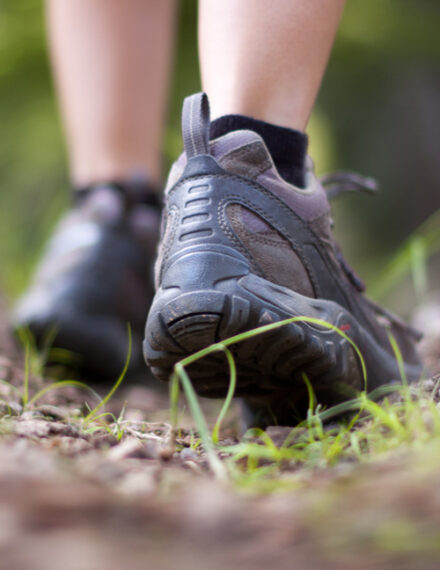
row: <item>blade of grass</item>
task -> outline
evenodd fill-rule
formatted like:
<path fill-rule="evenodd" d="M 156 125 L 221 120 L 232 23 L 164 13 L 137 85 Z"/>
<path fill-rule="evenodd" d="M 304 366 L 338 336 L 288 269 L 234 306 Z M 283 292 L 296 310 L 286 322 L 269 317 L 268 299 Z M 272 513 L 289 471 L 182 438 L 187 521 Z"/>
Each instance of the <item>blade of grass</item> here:
<path fill-rule="evenodd" d="M 84 419 L 84 423 L 86 424 L 93 420 L 99 410 L 108 403 L 118 388 L 125 377 L 130 363 L 132 351 L 132 339 L 131 328 L 129 324 L 127 325 L 128 339 L 128 348 L 126 360 L 122 371 L 119 377 L 113 386 L 108 393 L 94 409 L 90 411 L 88 415 Z"/>
<path fill-rule="evenodd" d="M 407 378 L 403 359 L 402 354 L 399 347 L 395 337 L 390 330 L 387 330 L 387 335 L 395 355 L 398 365 L 402 383 L 405 388 L 409 387 L 408 386 L 408 382 Z"/>
<path fill-rule="evenodd" d="M 79 381 L 71 380 L 64 380 L 49 385 L 37 392 L 29 401 L 27 405 L 29 407 L 36 403 L 39 399 L 47 393 L 53 390 L 59 389 L 68 386 L 75 386 L 88 391 L 92 393 L 96 397 L 98 401 L 102 401 L 100 397 L 91 387 L 84 383 Z"/>
<path fill-rule="evenodd" d="M 360 393 L 359 397 L 343 402 L 319 413 L 319 416 L 322 422 L 326 422 L 330 419 L 349 412 L 362 410 L 364 400 L 364 396 L 374 401 L 386 395 L 397 391 L 401 391 L 403 387 L 401 385 L 393 384 L 381 386 L 370 392 L 368 395 L 364 392 Z"/>
<path fill-rule="evenodd" d="M 178 416 L 178 410 L 179 388 L 179 380 L 178 376 L 175 371 L 171 378 L 170 382 L 169 393 L 170 401 L 171 423 L 174 430 L 177 426 Z"/>
<path fill-rule="evenodd" d="M 417 299 L 421 300 L 427 292 L 428 285 L 427 266 L 427 260 L 425 244 L 422 238 L 416 236 L 409 244 L 410 265 L 414 287 Z"/>
<path fill-rule="evenodd" d="M 311 324 L 315 324 L 334 331 L 348 342 L 352 346 L 360 361 L 365 387 L 367 389 L 367 373 L 364 359 L 359 349 L 352 339 L 343 331 L 334 325 L 320 319 L 306 316 L 296 316 L 277 322 L 266 325 L 232 336 L 218 343 L 213 344 L 183 359 L 178 362 L 184 367 L 210 354 L 223 350 L 223 346 L 229 346 L 268 332 L 278 329 L 291 323 L 300 322 Z"/>
<path fill-rule="evenodd" d="M 392 258 L 380 275 L 374 280 L 370 288 L 370 293 L 373 298 L 380 299 L 386 296 L 409 271 L 414 268 L 411 250 L 413 242 L 417 240 L 419 244 L 416 249 L 423 246 L 425 262 L 432 255 L 440 250 L 440 209 L 435 212 L 406 240 L 402 246 Z M 422 269 L 425 274 L 427 269 Z M 416 263 L 420 263 L 420 257 Z M 424 277 L 422 277 L 422 285 Z"/>
<path fill-rule="evenodd" d="M 52 345 L 58 333 L 59 327 L 58 325 L 54 325 L 50 327 L 44 336 L 42 348 L 40 352 L 40 361 L 39 366 L 42 371 L 44 366 L 48 361 L 48 357 L 52 347 Z"/>
<path fill-rule="evenodd" d="M 5 386 L 12 390 L 14 393 L 22 399 L 23 396 L 22 395 L 21 391 L 15 386 L 9 382 L 3 379 L 0 379 L 0 384 Z"/>
<path fill-rule="evenodd" d="M 175 371 L 178 376 L 183 388 L 192 414 L 205 449 L 210 467 L 217 478 L 221 480 L 226 480 L 227 476 L 225 467 L 219 458 L 214 448 L 206 422 L 195 392 L 189 377 L 181 362 L 175 364 Z"/>
<path fill-rule="evenodd" d="M 219 440 L 219 431 L 223 420 L 226 414 L 230 407 L 235 391 L 237 378 L 237 374 L 235 362 L 233 356 L 231 352 L 227 347 L 223 347 L 223 352 L 224 352 L 228 362 L 230 376 L 229 383 L 228 391 L 220 412 L 212 432 L 212 440 L 216 445 Z"/>
<path fill-rule="evenodd" d="M 29 395 L 29 387 L 30 365 L 30 343 L 28 342 L 25 346 L 25 368 L 24 375 L 23 392 L 22 403 L 24 409 L 28 405 Z"/>

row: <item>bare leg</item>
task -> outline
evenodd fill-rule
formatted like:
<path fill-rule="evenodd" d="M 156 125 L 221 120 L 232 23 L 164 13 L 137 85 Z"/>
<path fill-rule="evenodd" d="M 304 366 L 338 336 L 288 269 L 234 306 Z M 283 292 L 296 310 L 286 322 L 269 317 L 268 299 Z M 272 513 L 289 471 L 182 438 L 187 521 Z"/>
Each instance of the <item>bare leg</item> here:
<path fill-rule="evenodd" d="M 200 0 L 199 44 L 203 88 L 209 94 L 213 116 L 217 117 L 225 114 L 242 114 L 277 124 L 301 130 L 306 127 L 322 78 L 343 8 L 345 0 L 278 0 L 274 3 L 269 3 L 265 0 Z"/>
<path fill-rule="evenodd" d="M 48 0 L 48 15 L 53 62 L 67 137 L 70 164 L 73 182 L 82 185 L 129 176 L 135 173 L 148 175 L 157 181 L 160 175 L 160 157 L 161 135 L 167 96 L 168 76 L 171 53 L 175 2 L 170 0 Z"/>

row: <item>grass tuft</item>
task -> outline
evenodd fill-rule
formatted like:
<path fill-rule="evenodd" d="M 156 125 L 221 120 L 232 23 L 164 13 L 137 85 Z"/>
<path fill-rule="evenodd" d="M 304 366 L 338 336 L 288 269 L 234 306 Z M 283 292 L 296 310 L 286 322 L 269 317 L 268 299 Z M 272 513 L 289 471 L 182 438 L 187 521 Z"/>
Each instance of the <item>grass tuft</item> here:
<path fill-rule="evenodd" d="M 440 414 L 435 400 L 439 389 L 438 384 L 428 396 L 420 385 L 416 388 L 408 386 L 401 351 L 390 331 L 389 336 L 401 373 L 401 384 L 385 385 L 367 394 L 367 380 L 365 362 L 358 348 L 346 334 L 333 325 L 317 319 L 306 317 L 294 317 L 240 334 L 210 346 L 182 360 L 175 365 L 170 388 L 172 407 L 173 426 L 177 426 L 177 410 L 178 384 L 182 384 L 191 411 L 211 468 L 218 478 L 228 479 L 244 489 L 261 492 L 271 492 L 298 485 L 303 470 L 327 468 L 343 463 L 352 464 L 373 461 L 385 454 L 411 447 L 415 448 L 427 441 L 436 440 L 440 443 Z M 272 439 L 268 433 L 255 429 L 248 431 L 238 444 L 222 446 L 220 442 L 220 426 L 233 398 L 237 379 L 237 371 L 232 352 L 226 347 L 293 322 L 304 322 L 321 326 L 335 331 L 352 345 L 359 359 L 366 388 L 354 398 L 328 409 L 322 409 L 317 402 L 313 387 L 306 374 L 302 375 L 309 397 L 309 409 L 305 420 L 290 430 L 281 443 Z M 229 389 L 221 411 L 211 435 L 185 367 L 215 352 L 224 352 L 229 368 Z M 220 461 L 219 452 L 228 460 Z"/>
<path fill-rule="evenodd" d="M 122 371 L 120 375 L 110 390 L 107 394 L 98 404 L 94 409 L 92 409 L 84 419 L 84 424 L 86 425 L 92 421 L 97 416 L 97 412 L 106 405 L 113 396 L 116 391 L 124 379 L 128 370 L 131 359 L 132 351 L 132 339 L 131 328 L 129 324 L 127 324 L 128 340 L 128 349 L 125 363 Z"/>

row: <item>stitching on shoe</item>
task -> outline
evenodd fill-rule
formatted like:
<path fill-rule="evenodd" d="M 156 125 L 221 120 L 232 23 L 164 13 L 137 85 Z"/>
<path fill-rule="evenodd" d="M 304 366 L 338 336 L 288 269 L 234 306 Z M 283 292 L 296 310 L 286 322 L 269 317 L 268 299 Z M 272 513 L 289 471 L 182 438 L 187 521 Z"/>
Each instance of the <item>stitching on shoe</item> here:
<path fill-rule="evenodd" d="M 158 283 L 162 282 L 163 273 L 166 263 L 166 259 L 175 242 L 175 239 L 177 231 L 179 218 L 179 210 L 176 205 L 172 205 L 169 209 L 167 213 L 167 222 L 163 238 L 160 240 L 161 248 L 160 254 L 161 260 L 159 270 Z M 169 232 L 168 236 L 166 235 L 168 231 L 169 227 Z"/>
<path fill-rule="evenodd" d="M 253 239 L 253 241 L 263 244 L 277 246 L 282 247 L 286 249 L 292 249 L 289 242 L 282 236 L 279 233 L 276 229 L 272 229 L 272 232 L 276 232 L 278 237 L 272 237 L 268 235 L 262 235 L 261 233 L 253 232 L 244 225 L 243 221 L 239 219 L 238 212 L 237 214 L 234 210 L 230 216 L 227 214 L 230 219 L 235 223 L 240 225 L 240 230 L 243 231 L 246 236 Z M 233 227 L 234 232 L 238 235 L 237 230 Z M 240 207 L 242 205 L 236 204 Z"/>
<path fill-rule="evenodd" d="M 225 173 L 227 174 L 215 174 L 216 178 L 220 178 L 234 180 L 252 187 L 261 192 L 272 201 L 281 207 L 284 211 L 293 216 L 303 224 L 305 230 L 312 236 L 319 239 L 313 231 L 308 227 L 307 222 L 303 219 L 291 209 L 279 198 L 260 184 L 250 179 L 237 175 Z M 174 187 L 170 189 L 168 196 L 175 192 L 179 187 L 187 182 L 187 181 L 192 180 L 206 179 L 207 175 L 205 174 L 199 176 L 189 177 L 177 183 Z M 270 216 L 265 211 L 261 217 Z M 255 205 L 251 206 L 255 209 Z"/>
<path fill-rule="evenodd" d="M 265 277 L 265 274 L 252 257 L 250 253 L 244 246 L 244 245 L 231 227 L 227 219 L 226 213 L 222 203 L 218 203 L 217 217 L 220 228 L 231 241 L 237 248 L 245 257 L 249 263 L 254 272 L 261 277 Z"/>
<path fill-rule="evenodd" d="M 233 200 L 242 205 L 259 214 L 262 218 L 267 220 L 270 224 L 276 228 L 277 222 L 271 215 L 264 211 L 258 206 L 250 202 L 246 199 L 239 195 L 230 194 L 218 202 L 219 213 L 222 217 L 223 220 L 226 215 L 225 210 L 226 210 L 225 206 Z M 286 238 L 294 251 L 298 254 L 305 267 L 310 279 L 316 296 L 319 296 L 320 290 L 319 284 L 314 277 L 314 273 L 312 268 L 306 257 L 303 249 L 298 242 Z M 284 232 L 287 233 L 287 231 L 283 224 L 278 223 L 280 227 L 282 227 Z M 284 208 L 290 212 L 292 211 L 286 208 Z"/>

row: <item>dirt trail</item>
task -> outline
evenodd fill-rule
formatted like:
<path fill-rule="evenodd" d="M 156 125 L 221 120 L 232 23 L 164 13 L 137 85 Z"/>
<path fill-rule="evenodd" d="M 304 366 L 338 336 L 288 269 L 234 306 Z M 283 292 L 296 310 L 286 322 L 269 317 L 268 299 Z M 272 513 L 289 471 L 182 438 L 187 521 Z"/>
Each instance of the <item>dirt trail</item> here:
<path fill-rule="evenodd" d="M 299 472 L 296 485 L 281 493 L 253 495 L 216 481 L 207 468 L 205 457 L 190 447 L 192 437 L 183 429 L 176 453 L 170 457 L 168 450 L 169 427 L 166 396 L 140 385 L 124 388 L 110 406 L 117 415 L 125 403 L 124 422 L 110 430 L 94 423 L 86 430 L 80 420 L 86 393 L 74 387 L 50 392 L 30 410 L 22 411 L 19 391 L 23 389 L 24 375 L 22 359 L 8 335 L 5 318 L 0 326 L 0 377 L 8 383 L 0 383 L 0 501 L 0 570 L 125 570 L 215 569 L 316 569 L 324 567 L 331 570 L 386 568 L 435 570 L 440 567 L 440 450 L 426 444 L 419 452 L 405 450 L 369 465 L 342 463 L 334 468 Z M 425 349 L 434 363 L 439 361 L 440 341 L 433 332 Z M 32 393 L 48 383 L 43 379 L 32 376 L 30 388 Z M 207 403 L 206 413 L 213 415 L 215 405 Z M 227 436 L 233 442 L 233 430 Z"/>

